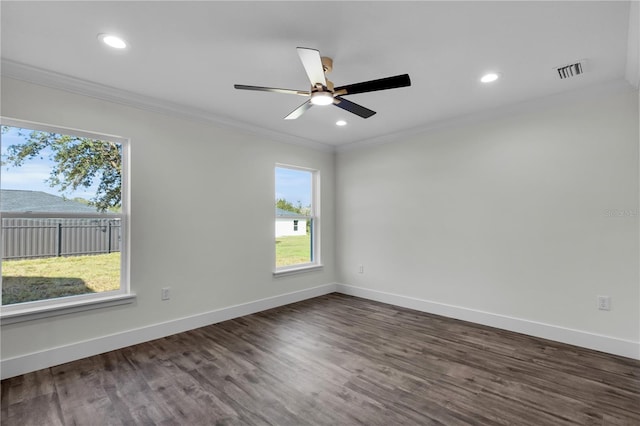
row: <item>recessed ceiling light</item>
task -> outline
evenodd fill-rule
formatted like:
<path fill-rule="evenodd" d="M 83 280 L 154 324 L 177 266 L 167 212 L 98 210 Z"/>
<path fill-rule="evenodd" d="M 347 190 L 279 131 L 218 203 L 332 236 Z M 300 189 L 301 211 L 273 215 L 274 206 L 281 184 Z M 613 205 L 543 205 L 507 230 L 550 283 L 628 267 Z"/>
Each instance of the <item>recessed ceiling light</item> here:
<path fill-rule="evenodd" d="M 501 74 L 495 73 L 488 73 L 484 75 L 483 75 L 480 80 L 483 83 L 488 83 L 493 82 L 499 79 L 500 75 Z"/>
<path fill-rule="evenodd" d="M 111 47 L 117 49 L 124 49 L 127 47 L 127 43 L 121 38 L 117 36 L 109 34 L 99 34 L 98 37 L 102 42 Z"/>
<path fill-rule="evenodd" d="M 344 126 L 348 123 L 344 120 L 338 120 L 335 124 L 338 126 Z"/>

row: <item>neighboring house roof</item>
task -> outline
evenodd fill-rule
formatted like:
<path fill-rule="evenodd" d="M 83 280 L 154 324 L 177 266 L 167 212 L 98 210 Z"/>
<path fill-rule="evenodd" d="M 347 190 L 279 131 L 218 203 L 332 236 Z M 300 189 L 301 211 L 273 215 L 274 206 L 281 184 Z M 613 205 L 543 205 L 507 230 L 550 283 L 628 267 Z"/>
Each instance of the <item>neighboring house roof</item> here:
<path fill-rule="evenodd" d="M 275 207 L 275 213 L 276 217 L 288 218 L 297 219 L 307 219 L 308 217 L 304 215 L 295 212 L 289 211 Z"/>
<path fill-rule="evenodd" d="M 96 213 L 96 208 L 74 201 L 65 199 L 62 197 L 40 191 L 16 190 L 0 190 L 0 211 L 11 212 L 48 212 L 81 213 Z"/>

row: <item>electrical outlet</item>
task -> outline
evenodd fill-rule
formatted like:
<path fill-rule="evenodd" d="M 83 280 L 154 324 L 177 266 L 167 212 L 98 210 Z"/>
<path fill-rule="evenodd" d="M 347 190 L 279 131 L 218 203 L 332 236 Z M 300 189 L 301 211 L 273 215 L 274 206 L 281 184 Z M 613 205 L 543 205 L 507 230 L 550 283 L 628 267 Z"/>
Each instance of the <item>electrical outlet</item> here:
<path fill-rule="evenodd" d="M 363 265 L 359 265 L 358 269 L 358 273 L 362 274 L 364 272 L 364 268 Z"/>
<path fill-rule="evenodd" d="M 170 298 L 170 288 L 168 287 L 166 287 L 161 289 L 161 299 L 164 300 L 169 300 Z"/>
<path fill-rule="evenodd" d="M 597 296 L 597 306 L 599 310 L 604 310 L 608 311 L 611 310 L 611 297 L 609 296 Z"/>

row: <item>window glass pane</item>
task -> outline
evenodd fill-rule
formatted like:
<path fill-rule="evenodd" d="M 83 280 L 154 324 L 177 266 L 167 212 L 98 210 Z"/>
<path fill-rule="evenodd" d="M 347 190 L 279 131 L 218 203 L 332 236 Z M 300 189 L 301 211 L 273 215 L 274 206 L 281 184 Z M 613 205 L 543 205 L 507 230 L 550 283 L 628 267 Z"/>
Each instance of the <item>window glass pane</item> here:
<path fill-rule="evenodd" d="M 2 198 L 2 211 L 22 211 L 26 208 L 33 212 L 44 211 L 69 212 L 104 212 L 121 213 L 122 143 L 80 137 L 8 126 L 2 126 L 1 142 L 2 170 L 0 177 L 0 188 L 4 191 L 21 191 Z"/>
<path fill-rule="evenodd" d="M 313 221 L 313 172 L 309 171 L 282 167 L 276 167 L 276 181 L 276 216 L 275 221 L 276 267 L 282 267 L 313 262 L 313 241 L 312 237 Z"/>
<path fill-rule="evenodd" d="M 76 295 L 119 290 L 121 286 L 121 250 L 123 231 L 121 224 L 122 199 L 122 143 L 2 125 L 1 143 L 2 169 L 0 176 L 0 209 L 2 216 L 2 304 L 7 305 Z"/>

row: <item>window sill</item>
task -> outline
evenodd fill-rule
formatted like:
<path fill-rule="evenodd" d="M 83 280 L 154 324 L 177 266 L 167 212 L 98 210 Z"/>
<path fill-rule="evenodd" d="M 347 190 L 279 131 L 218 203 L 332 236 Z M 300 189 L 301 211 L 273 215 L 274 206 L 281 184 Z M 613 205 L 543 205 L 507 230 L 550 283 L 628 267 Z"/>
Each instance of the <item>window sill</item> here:
<path fill-rule="evenodd" d="M 313 265 L 308 265 L 285 268 L 280 269 L 273 271 L 273 276 L 278 277 L 291 275 L 321 270 L 323 269 L 323 264 L 311 264 Z"/>
<path fill-rule="evenodd" d="M 136 295 L 131 293 L 129 294 L 120 294 L 91 300 L 78 300 L 67 302 L 62 302 L 54 305 L 33 307 L 0 312 L 0 324 L 4 325 L 40 319 L 101 308 L 129 304 L 135 301 Z"/>

